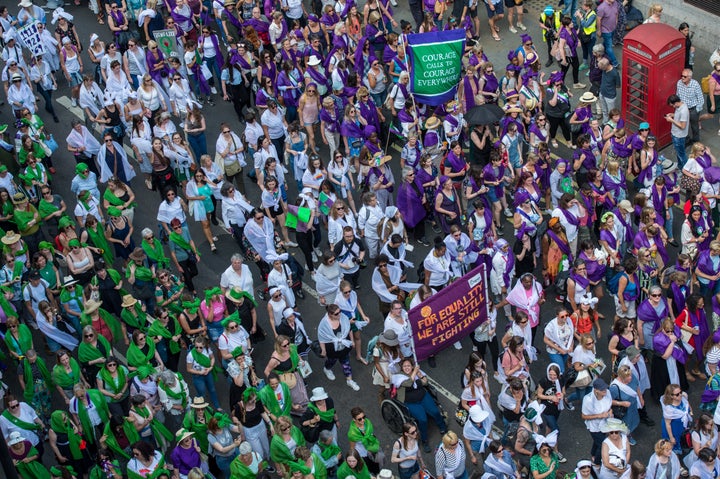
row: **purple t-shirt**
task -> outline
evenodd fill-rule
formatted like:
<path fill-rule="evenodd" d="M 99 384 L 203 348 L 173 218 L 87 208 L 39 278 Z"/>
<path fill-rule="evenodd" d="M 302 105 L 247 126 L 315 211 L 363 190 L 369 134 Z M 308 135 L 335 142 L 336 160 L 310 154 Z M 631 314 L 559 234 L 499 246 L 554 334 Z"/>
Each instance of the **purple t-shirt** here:
<path fill-rule="evenodd" d="M 606 0 L 597 7 L 597 16 L 601 22 L 601 33 L 611 33 L 616 29 L 618 17 L 618 4 L 616 0 L 611 2 Z"/>

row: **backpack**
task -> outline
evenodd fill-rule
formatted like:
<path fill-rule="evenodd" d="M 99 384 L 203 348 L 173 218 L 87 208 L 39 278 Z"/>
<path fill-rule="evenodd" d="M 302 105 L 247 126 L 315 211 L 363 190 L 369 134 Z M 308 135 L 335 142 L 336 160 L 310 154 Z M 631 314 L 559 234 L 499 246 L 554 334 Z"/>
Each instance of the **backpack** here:
<path fill-rule="evenodd" d="M 619 283 L 620 278 L 624 275 L 627 276 L 625 272 L 623 271 L 622 271 L 617 273 L 609 280 L 607 284 L 607 288 L 610 293 L 617 296 Z"/>

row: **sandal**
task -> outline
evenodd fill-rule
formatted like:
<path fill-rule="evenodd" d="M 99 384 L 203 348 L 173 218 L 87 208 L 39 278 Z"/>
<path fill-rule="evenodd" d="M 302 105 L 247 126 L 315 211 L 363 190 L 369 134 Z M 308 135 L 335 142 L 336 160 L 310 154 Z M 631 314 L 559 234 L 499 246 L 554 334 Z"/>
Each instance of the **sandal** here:
<path fill-rule="evenodd" d="M 106 24 L 105 23 L 102 17 L 98 17 L 97 22 L 98 20 L 98 24 L 102 25 Z"/>
<path fill-rule="evenodd" d="M 496 33 L 493 35 L 493 39 L 496 41 L 501 41 L 501 39 Z M 719 133 L 720 135 L 720 132 Z"/>
<path fill-rule="evenodd" d="M 552 147 L 554 148 L 558 148 L 559 146 L 557 141 L 553 139 L 551 143 Z"/>

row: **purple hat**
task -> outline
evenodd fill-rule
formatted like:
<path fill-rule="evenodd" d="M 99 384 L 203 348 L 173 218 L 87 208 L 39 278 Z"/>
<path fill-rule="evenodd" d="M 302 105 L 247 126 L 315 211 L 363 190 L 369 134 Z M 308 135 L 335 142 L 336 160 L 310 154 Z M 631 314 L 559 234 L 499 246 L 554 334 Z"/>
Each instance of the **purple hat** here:
<path fill-rule="evenodd" d="M 549 77 L 548 84 L 551 85 L 557 82 L 563 82 L 564 80 L 564 74 L 560 71 L 555 71 L 551 73 Z"/>
<path fill-rule="evenodd" d="M 513 203 L 515 207 L 521 204 L 530 199 L 530 195 L 526 190 L 522 189 L 516 192 Z"/>
<path fill-rule="evenodd" d="M 370 137 L 372 133 L 376 133 L 377 131 L 375 127 L 371 125 L 366 125 L 363 130 L 363 133 L 366 139 Z"/>
<path fill-rule="evenodd" d="M 521 41 L 523 44 L 528 42 L 532 42 L 532 37 L 528 34 L 525 33 L 521 35 Z"/>

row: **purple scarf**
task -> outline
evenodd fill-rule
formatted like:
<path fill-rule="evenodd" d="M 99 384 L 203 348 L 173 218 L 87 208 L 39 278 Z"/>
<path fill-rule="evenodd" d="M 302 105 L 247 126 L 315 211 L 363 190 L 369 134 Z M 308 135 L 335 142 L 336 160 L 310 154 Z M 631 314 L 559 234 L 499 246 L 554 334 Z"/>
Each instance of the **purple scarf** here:
<path fill-rule="evenodd" d="M 698 335 L 693 336 L 694 342 L 694 346 L 697 357 L 700 362 L 704 361 L 704 356 L 702 351 L 704 343 L 710 335 L 710 333 L 707 322 L 706 314 L 704 309 L 700 309 L 693 312 L 686 308 L 685 310 L 688 314 L 688 325 L 694 328 L 698 327 Z M 716 298 L 714 294 L 712 298 Z"/>
<path fill-rule="evenodd" d="M 342 135 L 350 139 L 363 139 L 364 137 L 363 130 L 358 121 L 354 122 L 346 120 L 344 120 L 341 125 L 340 131 Z"/>
<path fill-rule="evenodd" d="M 243 26 L 241 21 L 226 7 L 224 9 L 224 13 L 226 14 L 227 18 L 234 27 L 240 32 L 242 32 L 242 30 Z"/>
<path fill-rule="evenodd" d="M 333 118 L 330 112 L 328 112 L 324 107 L 319 111 L 319 116 L 320 120 L 324 122 L 326 130 L 332 133 L 340 132 L 341 127 L 339 119 L 337 115 Z"/>
<path fill-rule="evenodd" d="M 641 170 L 638 176 L 638 180 L 643 184 L 652 177 L 659 157 L 657 150 L 653 148 L 652 156 L 650 162 L 646 168 Z M 655 190 L 654 186 L 651 187 Z"/>
<path fill-rule="evenodd" d="M 283 70 L 278 76 L 278 90 L 280 91 L 286 107 L 291 106 L 297 106 L 297 101 L 299 94 L 297 89 L 293 88 L 281 88 L 284 87 L 290 87 L 299 85 L 297 82 L 293 82 L 288 74 Z"/>
<path fill-rule="evenodd" d="M 334 12 L 330 15 L 326 13 L 319 19 L 319 23 L 324 24 L 330 31 L 340 20 L 340 16 L 336 15 L 338 14 Z M 332 30 L 331 33 L 332 36 Z"/>
<path fill-rule="evenodd" d="M 171 17 L 176 21 L 176 26 L 180 26 L 181 29 L 184 24 L 190 23 L 190 29 L 187 31 L 183 31 L 183 33 L 186 33 L 194 28 L 192 21 L 192 10 L 188 7 L 189 12 L 190 10 L 190 15 L 186 16 L 178 12 L 174 9 L 170 11 Z"/>
<path fill-rule="evenodd" d="M 462 171 L 468 165 L 463 158 L 458 156 L 452 151 L 450 151 L 447 156 L 445 160 L 445 165 L 450 167 L 453 173 L 458 173 Z M 462 181 L 462 178 L 453 178 L 453 181 Z"/>
<path fill-rule="evenodd" d="M 357 105 L 359 109 L 360 113 L 366 121 L 368 125 L 374 126 L 377 132 L 381 131 L 379 119 L 376 106 L 372 98 L 368 97 L 367 102 L 359 101 Z"/>
<path fill-rule="evenodd" d="M 705 250 L 700 253 L 697 263 L 697 269 L 705 274 L 709 276 L 713 276 L 719 272 L 714 268 L 710 255 L 710 250 Z M 714 288 L 715 282 L 714 280 L 710 280 L 707 287 L 711 290 Z"/>
<path fill-rule="evenodd" d="M 612 211 L 616 218 L 622 223 L 625 228 L 625 239 L 624 241 L 628 243 L 632 243 L 634 239 L 634 229 L 631 223 L 625 219 L 625 215 L 620 212 L 618 208 L 614 208 Z M 667 261 L 664 263 L 667 264 Z"/>
<path fill-rule="evenodd" d="M 299 55 L 295 50 L 289 49 L 291 50 L 281 50 L 281 56 L 283 60 L 283 61 L 287 61 L 291 63 L 293 66 L 297 68 L 299 59 Z"/>
<path fill-rule="evenodd" d="M 563 254 L 565 254 L 569 262 L 572 263 L 573 259 L 572 260 L 572 255 L 570 247 L 567 241 L 564 240 L 559 237 L 551 230 L 547 230 L 548 237 L 554 241 Z"/>
<path fill-rule="evenodd" d="M 509 249 L 506 255 L 501 253 L 506 262 L 505 271 L 504 269 L 503 278 L 505 286 L 509 291 L 511 285 L 510 278 L 510 273 L 514 268 L 515 262 L 515 258 L 513 253 Z"/>
<path fill-rule="evenodd" d="M 157 52 L 157 59 L 149 48 L 146 52 L 146 63 L 148 67 L 148 71 L 151 77 L 157 82 L 158 82 L 160 85 L 163 79 L 162 72 L 169 72 L 167 65 L 165 63 L 164 56 L 161 50 L 159 48 L 154 51 Z M 158 64 L 162 64 L 163 68 L 156 70 L 153 69 Z"/>
<path fill-rule="evenodd" d="M 536 124 L 534 121 L 529 127 L 528 130 L 529 133 L 533 133 L 544 143 L 547 139 L 546 135 L 542 131 Z"/>
<path fill-rule="evenodd" d="M 230 64 L 239 65 L 241 69 L 248 70 L 252 70 L 253 66 L 249 63 L 247 59 L 241 55 L 235 50 L 231 50 Z"/>
<path fill-rule="evenodd" d="M 655 352 L 661 355 L 665 353 L 665 351 L 670 344 L 670 338 L 663 332 L 653 335 L 653 347 Z M 672 355 L 676 360 L 682 364 L 686 363 L 687 355 L 682 346 L 676 343 L 674 349 L 673 347 Z M 674 334 L 679 340 L 682 336 L 680 330 L 677 326 L 674 326 Z"/>
<path fill-rule="evenodd" d="M 580 221 L 574 214 L 567 210 L 563 208 L 560 208 L 560 210 L 568 222 L 569 223 L 575 226 L 579 226 L 580 225 Z"/>
<path fill-rule="evenodd" d="M 397 115 L 398 119 L 401 123 L 412 123 L 414 122 L 414 118 L 411 113 L 410 113 L 406 110 L 400 110 Z"/>
<path fill-rule="evenodd" d="M 272 81 L 273 89 L 276 89 L 277 85 L 277 67 L 273 61 L 268 65 L 263 63 L 261 66 L 262 72 L 262 77 L 269 77 Z"/>
<path fill-rule="evenodd" d="M 604 187 L 606 191 L 611 192 L 615 198 L 617 198 L 621 190 L 627 191 L 627 187 L 624 175 L 622 171 L 618 169 L 618 173 L 620 177 L 620 181 L 618 182 L 605 171 L 603 173 L 602 182 Z"/>
<path fill-rule="evenodd" d="M 312 66 L 308 66 L 306 71 L 313 80 L 313 81 L 319 85 L 322 85 L 331 90 L 331 85 L 328 79 L 325 75 Z"/>
<path fill-rule="evenodd" d="M 387 44 L 386 44 L 383 51 L 383 58 L 382 62 L 386 64 L 390 62 L 396 57 L 397 53 Z"/>
<path fill-rule="evenodd" d="M 618 157 L 623 158 L 628 158 L 630 155 L 632 150 L 631 145 L 631 140 L 627 138 L 625 140 L 623 143 L 619 143 L 614 136 L 611 139 L 611 149 Z"/>
<path fill-rule="evenodd" d="M 483 169 L 483 178 L 487 187 L 490 188 L 494 188 L 495 194 L 497 198 L 501 198 L 503 194 L 504 187 L 502 183 L 498 185 L 489 185 L 488 182 L 493 182 L 501 180 L 503 178 L 505 171 L 505 167 L 500 164 L 497 175 L 495 173 L 493 168 L 492 163 L 488 163 Z"/>
<path fill-rule="evenodd" d="M 223 59 L 222 52 L 219 47 L 218 38 L 214 33 L 209 36 L 213 45 L 215 52 L 216 52 L 215 61 L 218 71 L 222 71 L 223 67 Z"/>
<path fill-rule="evenodd" d="M 666 200 L 667 194 L 667 190 L 664 185 L 659 193 L 657 187 L 654 183 L 651 187 L 652 193 L 652 200 L 654 208 L 657 213 L 656 220 L 659 225 L 662 226 L 665 224 Z"/>
<path fill-rule="evenodd" d="M 367 177 L 368 179 L 368 184 L 370 184 L 369 179 L 372 175 L 376 175 L 376 182 L 382 175 L 381 185 L 385 185 L 389 183 L 388 175 L 384 174 L 384 173 L 380 167 L 373 166 L 369 169 Z M 394 192 L 394 187 L 391 187 L 386 190 L 390 193 Z M 366 142 L 366 146 L 367 145 L 372 143 Z"/>
<path fill-rule="evenodd" d="M 195 80 L 198 84 L 199 89 L 202 94 L 209 97 L 211 93 L 211 89 L 207 81 L 204 77 L 202 73 L 201 67 L 201 63 L 196 61 L 194 65 L 190 68 L 195 77 Z"/>
<path fill-rule="evenodd" d="M 662 315 L 659 315 L 655 309 L 650 303 L 648 299 L 646 299 L 637 307 L 637 316 L 640 321 L 653 323 L 653 329 L 652 327 L 653 334 L 660 327 L 661 323 L 666 317 L 670 316 L 670 312 L 669 307 L 665 298 L 661 298 L 661 303 L 664 309 Z"/>
<path fill-rule="evenodd" d="M 687 287 L 685 285 L 681 286 L 677 285 L 674 280 L 671 284 L 670 288 L 672 292 L 673 302 L 673 306 L 678 314 L 685 308 Z M 720 306 L 716 309 L 715 305 L 717 301 L 714 294 L 713 297 L 713 311 L 720 313 Z"/>
<path fill-rule="evenodd" d="M 245 25 L 253 27 L 258 34 L 264 33 L 268 33 L 269 29 L 269 24 L 266 22 L 255 18 L 251 18 L 242 23 L 246 24 Z"/>
<path fill-rule="evenodd" d="M 612 250 L 617 251 L 618 249 L 617 238 L 615 238 L 614 233 L 609 230 L 605 229 L 600 229 L 599 240 L 601 241 L 605 241 Z"/>
<path fill-rule="evenodd" d="M 362 36 L 358 42 L 354 56 L 355 64 L 355 71 L 362 76 L 364 76 L 366 71 L 366 63 L 364 51 L 364 47 L 368 40 L 367 36 Z M 373 50 L 369 48 L 367 56 L 367 61 L 368 65 L 371 65 L 374 58 Z"/>
<path fill-rule="evenodd" d="M 651 246 L 650 240 L 647 233 L 647 230 L 642 230 L 637 233 L 634 238 L 633 243 L 634 248 L 638 249 L 642 247 L 650 248 Z M 663 260 L 665 265 L 668 261 L 667 253 L 663 245 L 659 232 L 658 231 L 658 235 L 653 238 L 657 247 L 657 252 Z"/>
<path fill-rule="evenodd" d="M 464 97 L 464 106 L 466 111 L 475 106 L 475 98 L 473 90 L 473 82 L 477 91 L 478 84 L 475 75 L 465 75 L 462 80 Z"/>
<path fill-rule="evenodd" d="M 377 153 L 382 151 L 379 145 L 379 143 L 377 144 L 373 143 L 368 139 L 364 142 L 364 146 L 367 148 L 371 155 L 370 154 L 371 157 L 375 155 Z"/>
<path fill-rule="evenodd" d="M 712 165 L 712 160 L 707 153 L 703 153 L 703 154 L 695 158 L 699 165 L 704 169 L 710 168 Z"/>
<path fill-rule="evenodd" d="M 605 195 L 606 192 L 603 185 L 598 186 L 594 182 L 589 184 L 594 193 L 598 195 L 598 196 Z M 604 198 L 602 204 L 606 210 L 612 210 L 614 205 L 607 194 Z"/>
<path fill-rule="evenodd" d="M 342 12 L 340 12 L 340 16 L 342 19 L 346 19 L 349 12 L 352 7 L 356 5 L 355 1 L 353 0 L 347 0 L 345 7 L 344 7 Z"/>
<path fill-rule="evenodd" d="M 495 77 L 493 73 L 488 74 L 486 73 L 482 75 L 485 80 L 482 90 L 483 93 L 496 93 L 499 85 L 497 78 Z M 494 103 L 498 100 L 491 96 L 483 95 L 486 102 L 490 103 Z"/>
<path fill-rule="evenodd" d="M 590 283 L 589 279 L 586 277 L 578 274 L 573 271 L 569 274 L 569 278 L 574 280 L 576 284 L 581 288 L 579 289 L 587 290 L 588 287 Z"/>
<path fill-rule="evenodd" d="M 586 251 L 581 251 L 578 256 L 578 258 L 584 260 L 587 270 L 587 276 L 589 281 L 596 282 L 601 280 L 605 275 L 606 270 L 606 266 L 599 263 L 595 260 L 590 259 L 585 252 Z"/>
<path fill-rule="evenodd" d="M 398 188 L 396 205 L 402 215 L 404 223 L 407 227 L 412 228 L 419 224 L 426 216 L 426 210 L 422 204 L 422 200 L 424 196 L 424 190 L 421 182 L 416 175 L 412 183 L 403 181 Z"/>
<path fill-rule="evenodd" d="M 113 19 L 114 23 L 116 27 L 120 27 L 126 23 L 125 16 L 121 10 L 117 9 L 118 10 L 111 10 L 110 14 Z M 123 32 L 121 31 L 114 31 L 114 35 L 117 37 Z"/>

